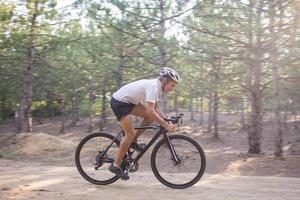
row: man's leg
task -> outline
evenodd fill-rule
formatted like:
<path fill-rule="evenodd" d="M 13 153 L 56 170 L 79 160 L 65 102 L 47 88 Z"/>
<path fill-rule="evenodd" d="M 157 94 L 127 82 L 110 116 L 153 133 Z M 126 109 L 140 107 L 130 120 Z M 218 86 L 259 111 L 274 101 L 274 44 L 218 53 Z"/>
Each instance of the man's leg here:
<path fill-rule="evenodd" d="M 144 133 L 146 129 L 139 129 L 136 131 L 136 135 L 134 141 L 135 142 L 137 142 L 137 138 Z M 151 120 L 143 119 L 143 120 L 140 125 L 141 126 L 146 126 L 150 125 L 153 121 Z"/>
<path fill-rule="evenodd" d="M 131 113 L 132 114 L 137 116 L 143 118 L 143 121 L 141 122 L 141 126 L 145 126 L 150 125 L 153 121 L 147 113 L 147 108 L 142 104 L 137 104 L 139 105 L 135 106 Z M 136 131 L 136 135 L 134 141 L 135 142 L 137 142 L 137 138 L 146 130 L 144 129 L 140 129 Z"/>
<path fill-rule="evenodd" d="M 129 115 L 122 117 L 120 120 L 120 125 L 125 134 L 125 137 L 123 137 L 121 142 L 120 147 L 118 151 L 116 159 L 114 162 L 115 166 L 116 166 L 120 167 L 123 159 L 131 144 L 134 141 L 136 133 L 132 125 L 132 123 L 130 115 Z"/>

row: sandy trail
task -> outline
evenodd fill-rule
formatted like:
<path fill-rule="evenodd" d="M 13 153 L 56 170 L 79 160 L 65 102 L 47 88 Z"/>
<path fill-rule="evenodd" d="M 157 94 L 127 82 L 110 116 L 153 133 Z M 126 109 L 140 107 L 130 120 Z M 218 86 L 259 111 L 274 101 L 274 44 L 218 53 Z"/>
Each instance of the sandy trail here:
<path fill-rule="evenodd" d="M 154 176 L 151 171 L 147 172 L 137 172 L 131 175 L 129 181 L 119 181 L 113 184 L 106 186 L 100 186 L 94 185 L 86 181 L 80 176 L 75 167 L 46 166 L 38 163 L 20 162 L 0 159 L 0 200 L 12 199 L 25 200 L 25 199 L 48 200 L 73 200 L 96 199 L 105 200 L 109 199 L 136 200 L 144 199 L 148 200 L 153 199 L 167 199 L 178 200 L 187 199 L 191 200 L 195 199 L 208 200 L 235 200 L 239 199 L 248 200 L 255 200 L 260 199 L 269 200 L 298 200 L 300 195 L 300 178 L 272 177 L 265 176 L 263 177 L 254 176 L 250 177 L 244 176 L 235 176 L 215 175 L 205 174 L 203 178 L 197 184 L 190 188 L 182 190 L 176 190 L 168 188 L 161 184 Z"/>

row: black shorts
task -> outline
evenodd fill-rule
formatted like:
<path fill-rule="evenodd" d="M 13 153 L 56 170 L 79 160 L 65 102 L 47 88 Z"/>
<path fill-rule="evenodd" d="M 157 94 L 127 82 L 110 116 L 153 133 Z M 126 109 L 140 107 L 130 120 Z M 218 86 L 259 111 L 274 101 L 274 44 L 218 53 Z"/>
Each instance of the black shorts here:
<path fill-rule="evenodd" d="M 119 101 L 112 97 L 110 103 L 110 104 L 115 116 L 116 116 L 117 120 L 120 121 L 121 117 L 126 116 L 132 111 L 135 105 L 131 103 L 128 103 Z"/>

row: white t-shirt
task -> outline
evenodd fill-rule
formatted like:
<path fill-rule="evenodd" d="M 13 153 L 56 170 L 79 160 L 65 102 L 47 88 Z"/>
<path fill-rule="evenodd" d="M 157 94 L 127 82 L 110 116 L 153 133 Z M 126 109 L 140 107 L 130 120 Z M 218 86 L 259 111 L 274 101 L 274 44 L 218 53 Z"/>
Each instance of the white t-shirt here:
<path fill-rule="evenodd" d="M 136 105 L 140 103 L 140 102 L 144 103 L 149 102 L 155 103 L 159 101 L 160 98 L 161 100 L 162 94 L 161 84 L 159 80 L 160 79 L 143 79 L 141 80 L 135 81 L 125 85 L 122 87 L 112 95 L 115 99 L 122 102 L 131 103 Z"/>

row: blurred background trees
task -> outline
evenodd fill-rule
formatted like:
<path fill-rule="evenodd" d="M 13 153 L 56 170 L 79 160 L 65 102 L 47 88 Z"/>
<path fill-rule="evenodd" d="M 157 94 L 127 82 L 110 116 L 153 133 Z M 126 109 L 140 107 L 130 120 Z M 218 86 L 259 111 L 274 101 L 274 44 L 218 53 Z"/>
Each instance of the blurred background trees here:
<path fill-rule="evenodd" d="M 238 114 L 241 118 L 241 127 L 248 132 L 249 153 L 261 153 L 260 141 L 263 133 L 263 120 L 270 120 L 274 125 L 276 156 L 282 156 L 282 135 L 288 122 L 293 120 L 297 130 L 297 117 L 300 110 L 300 3 L 296 0 L 247 0 L 243 1 L 229 0 L 188 1 L 155 0 L 140 1 L 135 0 L 91 1 L 79 0 L 59 2 L 54 0 L 30 0 L 26 1 L 0 1 L 0 50 L 0 120 L 2 124 L 14 119 L 17 132 L 34 131 L 33 122 L 38 123 L 45 117 L 61 117 L 62 133 L 67 122 L 73 126 L 82 118 L 89 118 L 88 131 L 104 127 L 110 115 L 109 100 L 112 93 L 123 85 L 136 79 L 156 77 L 161 67 L 169 66 L 180 72 L 183 81 L 178 85 L 177 89 L 166 98 L 162 105 L 165 111 L 190 112 L 190 120 L 195 120 L 200 125 L 206 125 L 213 138 L 218 138 L 218 116 L 223 113 Z M 100 125 L 95 125 L 95 118 Z"/>

